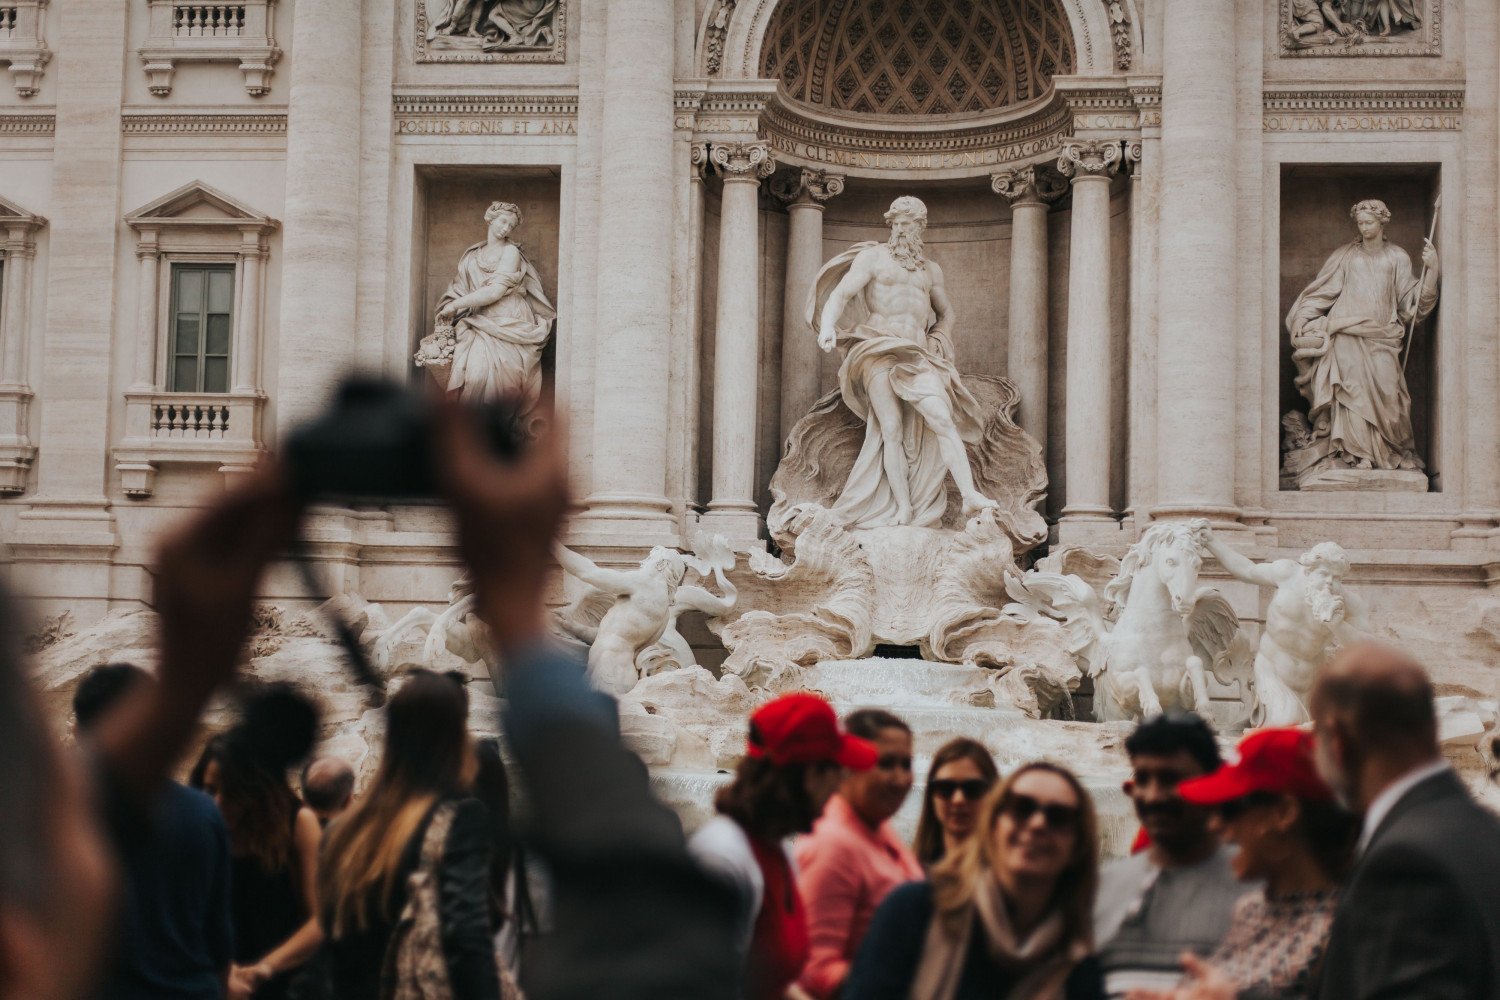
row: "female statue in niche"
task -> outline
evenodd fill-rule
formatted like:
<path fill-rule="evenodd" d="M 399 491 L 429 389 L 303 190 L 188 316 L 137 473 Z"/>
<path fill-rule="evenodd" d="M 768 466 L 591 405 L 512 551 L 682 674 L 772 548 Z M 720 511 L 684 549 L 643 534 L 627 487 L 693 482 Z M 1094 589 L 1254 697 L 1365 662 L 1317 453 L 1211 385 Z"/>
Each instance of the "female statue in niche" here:
<path fill-rule="evenodd" d="M 466 249 L 459 262 L 455 278 L 438 302 L 436 333 L 423 340 L 415 359 L 418 366 L 438 369 L 451 362 L 445 385 L 447 390 L 466 400 L 485 401 L 504 394 L 524 397 L 528 412 L 535 407 L 541 388 L 540 356 L 550 335 L 556 312 L 544 292 L 538 272 L 509 236 L 520 223 L 522 214 L 515 204 L 496 201 L 486 210 L 487 239 Z"/>
<path fill-rule="evenodd" d="M 1365 200 L 1350 209 L 1361 238 L 1338 248 L 1293 304 L 1285 320 L 1294 350 L 1297 389 L 1309 403 L 1307 442 L 1287 459 L 1302 479 L 1330 469 L 1422 470 L 1423 460 L 1416 453 L 1411 421 L 1411 401 L 1404 372 L 1402 345 L 1410 325 L 1430 314 L 1438 299 L 1439 263 L 1433 243 L 1426 239 L 1422 253 L 1423 277 L 1415 276 L 1408 252 L 1390 244 L 1383 233 L 1392 215 L 1381 200 Z"/>

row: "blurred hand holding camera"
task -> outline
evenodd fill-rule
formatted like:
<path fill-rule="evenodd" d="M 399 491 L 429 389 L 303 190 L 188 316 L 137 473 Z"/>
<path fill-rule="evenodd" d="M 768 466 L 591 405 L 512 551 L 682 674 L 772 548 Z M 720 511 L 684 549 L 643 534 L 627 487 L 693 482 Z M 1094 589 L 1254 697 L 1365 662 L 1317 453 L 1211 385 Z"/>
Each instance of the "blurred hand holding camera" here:
<path fill-rule="evenodd" d="M 474 412 L 454 402 L 445 402 L 438 410 L 436 443 L 439 481 L 442 493 L 457 515 L 460 553 L 474 580 L 480 617 L 486 622 L 502 655 L 546 635 L 545 585 L 552 558 L 552 548 L 568 508 L 567 465 L 563 444 L 566 434 L 560 419 L 554 418 L 517 457 L 506 460 L 487 445 Z"/>

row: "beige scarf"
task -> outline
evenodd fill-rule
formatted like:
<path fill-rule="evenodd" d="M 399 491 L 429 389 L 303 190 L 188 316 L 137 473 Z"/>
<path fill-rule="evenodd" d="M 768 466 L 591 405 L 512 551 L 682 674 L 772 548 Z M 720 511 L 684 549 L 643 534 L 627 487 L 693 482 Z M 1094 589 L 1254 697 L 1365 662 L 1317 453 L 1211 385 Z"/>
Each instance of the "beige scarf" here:
<path fill-rule="evenodd" d="M 964 969 L 976 923 L 980 926 L 990 956 L 1002 966 L 1021 973 L 1004 1000 L 1054 1000 L 1061 997 L 1065 980 L 1075 965 L 1090 952 L 1086 942 L 1064 940 L 1064 921 L 1061 912 L 1050 913 L 1024 940 L 1017 941 L 997 880 L 987 871 L 980 874 L 972 906 L 962 918 L 961 931 L 955 938 L 940 913 L 934 913 L 929 925 L 921 959 L 909 995 L 909 1000 L 954 1000 Z"/>

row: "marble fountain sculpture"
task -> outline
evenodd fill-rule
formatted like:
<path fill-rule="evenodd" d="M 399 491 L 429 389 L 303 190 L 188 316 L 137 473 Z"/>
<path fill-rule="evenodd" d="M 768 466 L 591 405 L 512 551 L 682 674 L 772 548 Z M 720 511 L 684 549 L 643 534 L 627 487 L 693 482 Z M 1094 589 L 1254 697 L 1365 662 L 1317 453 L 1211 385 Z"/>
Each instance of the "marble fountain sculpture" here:
<path fill-rule="evenodd" d="M 1310 680 L 1334 648 L 1367 630 L 1360 604 L 1341 582 L 1349 566 L 1338 546 L 1324 543 L 1299 558 L 1256 565 L 1215 539 L 1206 521 L 1153 524 L 1120 559 L 1076 549 L 1058 551 L 1024 571 L 1022 562 L 1048 537 L 1037 507 L 1048 485 L 1040 445 L 1014 422 L 1019 393 L 1008 379 L 962 373 L 954 365 L 953 337 L 984 335 L 960 324 L 940 268 L 921 242 L 927 211 L 917 198 L 901 197 L 891 205 L 889 242 L 856 244 L 823 267 L 809 297 L 806 334 L 843 357 L 838 386 L 794 426 L 770 486 L 769 549 L 736 553 L 721 536 L 699 537 L 690 553 L 657 547 L 635 567 L 607 567 L 560 546 L 568 603 L 554 614 L 560 639 L 587 644 L 592 681 L 618 698 L 622 736 L 652 769 L 657 789 L 693 826 L 708 816 L 713 794 L 743 750 L 746 716 L 758 703 L 790 690 L 818 690 L 842 712 L 865 706 L 889 707 L 915 730 L 919 784 L 936 747 L 960 734 L 986 743 L 1003 771 L 1036 757 L 1063 761 L 1079 773 L 1100 805 L 1107 851 L 1123 852 L 1136 826 L 1120 785 L 1127 767 L 1122 744 L 1136 719 L 1163 709 L 1194 708 L 1213 716 L 1228 739 L 1250 721 L 1280 724 L 1305 719 Z M 520 211 L 497 201 L 486 214 L 487 239 L 466 250 L 416 360 L 443 386 L 480 399 L 518 390 L 535 403 L 540 357 L 554 316 L 523 253 L 509 239 Z M 415 608 L 392 622 L 384 609 L 347 594 L 333 602 L 388 677 L 415 666 L 461 670 L 503 695 L 503 677 L 474 611 L 471 588 L 459 579 L 443 609 Z M 316 613 L 291 617 L 269 609 L 251 649 L 251 674 L 312 684 L 329 704 L 330 747 L 369 769 L 382 722 L 344 675 L 336 646 Z M 50 691 L 64 692 L 99 649 L 148 644 L 150 614 L 112 617 L 44 655 L 39 672 Z M 1236 579 L 1274 590 L 1257 646 L 1224 599 L 1199 584 L 1200 565 L 1211 555 Z M 728 653 L 714 671 L 699 664 L 678 623 L 698 615 Z M 472 726 L 494 731 L 498 701 L 482 683 L 474 688 Z M 1476 733 L 1498 723 L 1494 713 L 1467 706 L 1450 714 Z M 897 821 L 909 832 L 920 804 L 920 786 Z M 1074 700 L 1092 684 L 1094 722 Z"/>

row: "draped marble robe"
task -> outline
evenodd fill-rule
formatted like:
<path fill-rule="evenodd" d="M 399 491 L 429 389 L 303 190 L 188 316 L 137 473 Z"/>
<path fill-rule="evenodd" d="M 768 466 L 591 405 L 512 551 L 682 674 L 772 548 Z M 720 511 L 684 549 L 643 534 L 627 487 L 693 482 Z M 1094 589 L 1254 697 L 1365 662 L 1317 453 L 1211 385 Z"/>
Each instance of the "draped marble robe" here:
<path fill-rule="evenodd" d="M 1334 251 L 1320 271 L 1293 304 L 1285 320 L 1295 349 L 1296 386 L 1310 405 L 1309 419 L 1314 438 L 1327 440 L 1332 451 L 1355 461 L 1368 461 L 1374 469 L 1422 469 L 1424 463 L 1416 453 L 1410 414 L 1411 400 L 1399 357 L 1408 322 L 1428 316 L 1437 302 L 1437 291 L 1417 281 L 1407 252 L 1385 241 L 1373 251 L 1357 240 Z"/>
<path fill-rule="evenodd" d="M 912 524 L 919 527 L 939 527 L 947 504 L 947 470 L 936 437 L 916 408 L 923 397 L 941 396 L 947 399 L 958 434 L 967 445 L 980 439 L 986 418 L 977 400 L 963 383 L 953 363 L 954 347 L 945 334 L 932 332 L 937 315 L 929 308 L 921 341 L 868 325 L 869 312 L 863 294 L 852 297 L 836 324 L 838 346 L 846 352 L 838 375 L 842 402 L 866 424 L 865 436 L 844 488 L 833 509 L 834 515 L 852 529 L 901 525 L 883 461 L 883 440 L 878 418 L 869 403 L 868 380 L 888 377 L 893 391 L 903 403 L 901 436 L 912 508 Z M 812 288 L 806 316 L 813 330 L 819 330 L 824 303 L 862 250 L 882 244 L 862 241 L 830 259 L 820 271 Z"/>
<path fill-rule="evenodd" d="M 468 248 L 459 261 L 456 277 L 439 300 L 438 309 L 486 285 L 503 284 L 508 290 L 492 304 L 459 314 L 454 321 L 456 343 L 447 388 L 466 400 L 487 401 L 502 395 L 518 395 L 525 399 L 527 412 L 536 406 L 541 390 L 541 354 L 550 335 L 556 312 L 543 290 L 539 274 L 518 246 L 520 269 L 509 273 L 499 271 L 503 251 L 493 265 L 487 266 L 482 252 L 488 244 L 482 241 Z"/>

